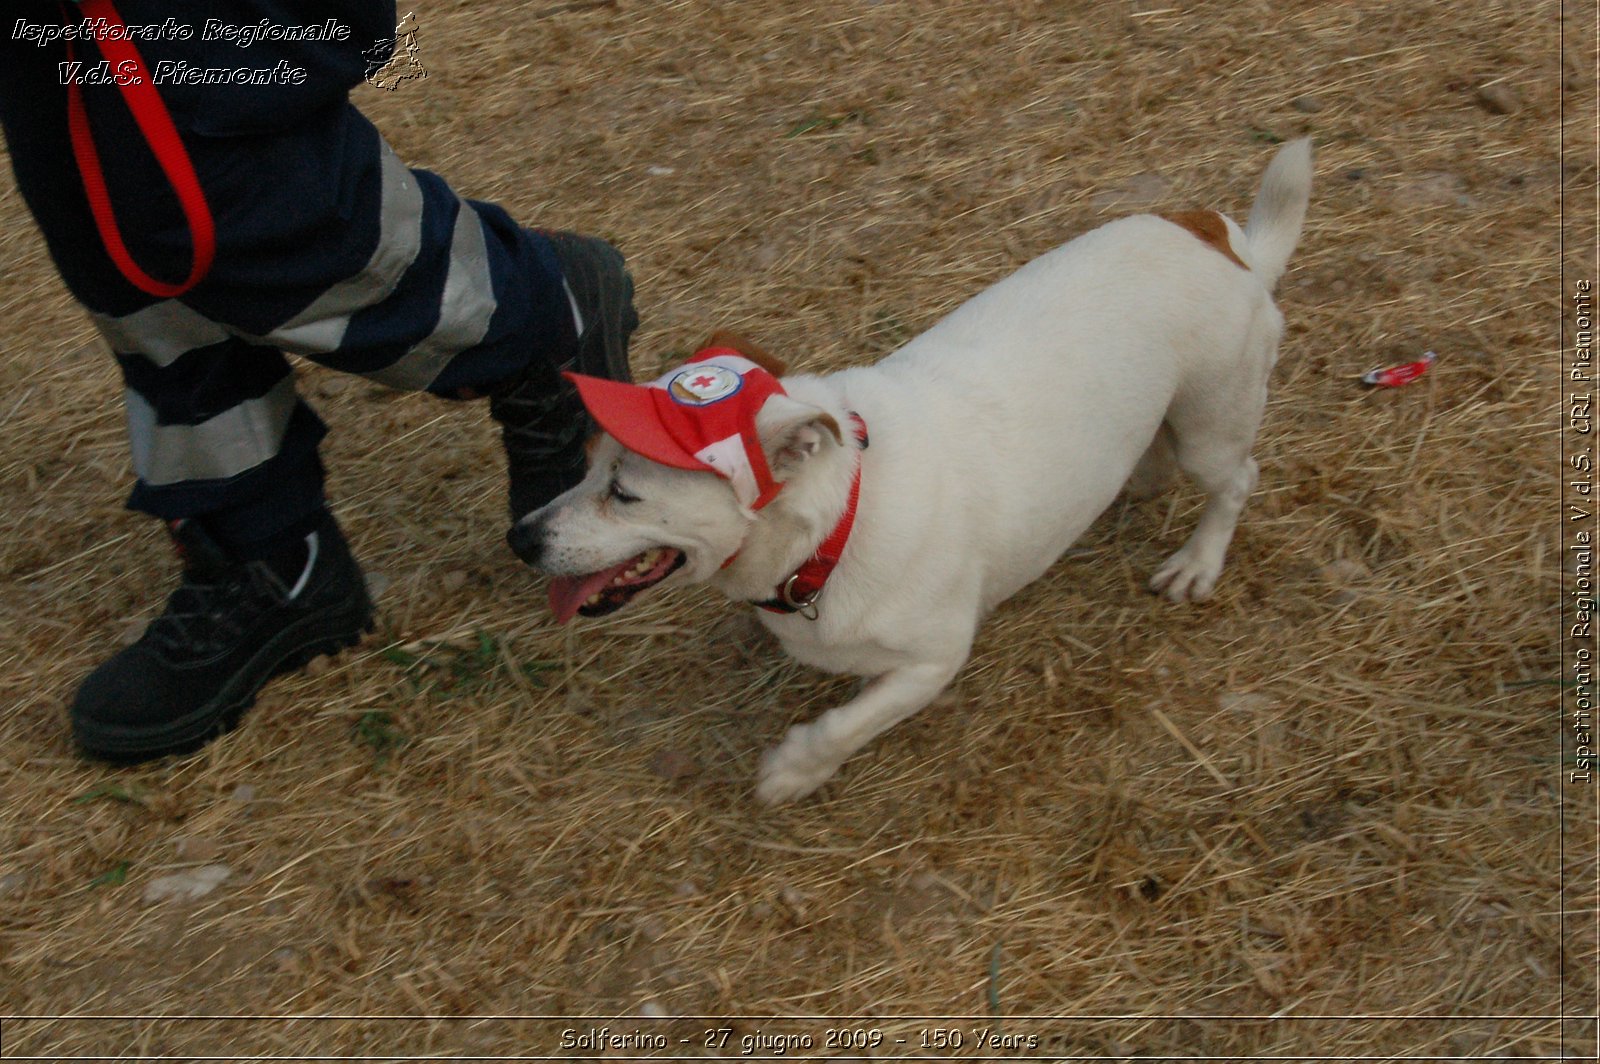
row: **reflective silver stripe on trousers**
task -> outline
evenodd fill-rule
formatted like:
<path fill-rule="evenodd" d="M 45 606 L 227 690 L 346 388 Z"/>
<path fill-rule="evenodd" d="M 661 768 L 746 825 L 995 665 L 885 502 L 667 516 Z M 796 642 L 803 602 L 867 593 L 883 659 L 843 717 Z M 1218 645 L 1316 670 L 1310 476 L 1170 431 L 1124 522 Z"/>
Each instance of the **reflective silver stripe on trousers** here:
<path fill-rule="evenodd" d="M 170 365 L 185 352 L 224 341 L 231 335 L 239 335 L 253 343 L 269 345 L 302 355 L 326 354 L 339 348 L 354 312 L 379 303 L 392 292 L 415 259 L 420 248 L 423 202 L 418 182 L 385 142 L 380 141 L 381 179 L 380 231 L 376 248 L 365 266 L 356 274 L 334 284 L 295 317 L 262 337 L 231 331 L 175 300 L 167 300 L 119 318 L 96 314 L 90 315 L 117 354 L 140 354 L 161 367 Z"/>
<path fill-rule="evenodd" d="M 256 468 L 278 453 L 297 402 L 292 375 L 278 382 L 267 394 L 241 403 L 197 425 L 158 425 L 155 408 L 131 389 L 124 392 L 133 464 L 136 474 L 149 485 L 160 486 L 187 481 L 229 478 Z"/>
<path fill-rule="evenodd" d="M 420 247 L 423 206 L 421 190 L 415 178 L 384 141 L 380 141 L 382 180 L 379 241 L 371 258 L 359 273 L 330 287 L 306 309 L 259 340 L 296 354 L 311 355 L 333 352 L 339 348 L 354 313 L 382 301 L 391 294 L 417 256 Z"/>
<path fill-rule="evenodd" d="M 143 356 L 161 368 L 170 365 L 186 352 L 226 341 L 230 334 L 225 328 L 175 300 L 165 300 L 123 317 L 113 317 L 92 313 L 91 318 L 116 354 Z"/>
<path fill-rule="evenodd" d="M 483 340 L 496 308 L 483 224 L 473 207 L 460 199 L 453 233 L 448 269 L 441 299 L 440 315 L 433 332 L 389 366 L 363 375 L 397 389 L 418 390 L 427 388 L 454 357 Z"/>

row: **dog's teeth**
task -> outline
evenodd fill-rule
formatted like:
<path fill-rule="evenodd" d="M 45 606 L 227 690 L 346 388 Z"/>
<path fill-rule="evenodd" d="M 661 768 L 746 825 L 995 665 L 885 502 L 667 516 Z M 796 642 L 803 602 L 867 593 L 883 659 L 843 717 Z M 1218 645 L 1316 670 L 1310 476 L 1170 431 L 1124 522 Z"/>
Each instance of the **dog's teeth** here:
<path fill-rule="evenodd" d="M 585 602 L 585 605 L 590 606 L 598 605 L 601 601 L 601 594 L 597 592 L 589 597 Z"/>

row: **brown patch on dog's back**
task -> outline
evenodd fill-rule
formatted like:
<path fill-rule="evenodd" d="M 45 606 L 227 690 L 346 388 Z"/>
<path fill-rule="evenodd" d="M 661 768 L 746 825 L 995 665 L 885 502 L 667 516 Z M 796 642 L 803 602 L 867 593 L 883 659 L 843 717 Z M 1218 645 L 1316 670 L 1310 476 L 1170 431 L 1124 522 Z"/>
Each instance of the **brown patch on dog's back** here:
<path fill-rule="evenodd" d="M 1242 268 L 1248 269 L 1248 265 L 1241 260 L 1231 245 L 1226 224 L 1218 212 L 1206 210 L 1192 210 L 1168 214 L 1159 214 L 1161 218 L 1181 227 L 1212 247 Z"/>
<path fill-rule="evenodd" d="M 731 349 L 767 371 L 774 377 L 782 377 L 787 370 L 786 364 L 756 345 L 730 330 L 717 329 L 701 348 L 720 347 Z"/>

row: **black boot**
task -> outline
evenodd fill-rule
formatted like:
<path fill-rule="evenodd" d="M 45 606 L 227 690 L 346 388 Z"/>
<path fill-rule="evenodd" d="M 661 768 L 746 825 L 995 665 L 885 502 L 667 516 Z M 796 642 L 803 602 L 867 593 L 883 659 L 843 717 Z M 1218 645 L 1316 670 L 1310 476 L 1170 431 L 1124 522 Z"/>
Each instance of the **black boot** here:
<path fill-rule="evenodd" d="M 372 626 L 372 609 L 363 577 L 331 515 L 325 515 L 315 530 L 265 559 L 245 561 L 229 556 L 194 520 L 175 523 L 171 532 L 185 566 L 181 586 L 170 596 L 164 614 L 152 621 L 142 637 L 91 672 L 79 689 L 70 710 L 74 735 L 85 754 L 126 763 L 193 750 L 233 727 L 267 681 L 320 655 L 354 645 Z"/>
<path fill-rule="evenodd" d="M 502 436 L 508 459 L 510 513 L 513 521 L 538 508 L 580 481 L 584 471 L 584 442 L 592 427 L 573 386 L 558 374 L 563 370 L 623 381 L 630 379 L 627 350 L 628 339 L 640 321 L 632 303 L 633 284 L 620 253 L 602 239 L 572 233 L 547 231 L 542 234 L 552 242 L 583 325 L 567 356 L 554 363 L 536 355 L 525 372 L 490 398 L 491 416 L 502 425 Z"/>

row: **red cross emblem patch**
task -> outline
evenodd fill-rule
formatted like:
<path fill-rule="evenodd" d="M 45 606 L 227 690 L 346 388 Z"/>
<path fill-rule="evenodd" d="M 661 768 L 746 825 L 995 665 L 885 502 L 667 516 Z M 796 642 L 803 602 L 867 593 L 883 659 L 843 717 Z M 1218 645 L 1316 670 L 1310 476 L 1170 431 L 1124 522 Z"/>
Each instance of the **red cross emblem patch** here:
<path fill-rule="evenodd" d="M 668 383 L 666 389 L 673 399 L 682 404 L 692 406 L 704 406 L 726 398 L 738 392 L 743 384 L 743 379 L 739 374 L 722 365 L 690 365 L 674 375 Z"/>

